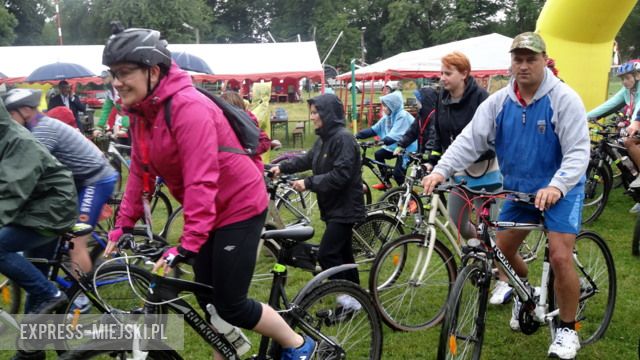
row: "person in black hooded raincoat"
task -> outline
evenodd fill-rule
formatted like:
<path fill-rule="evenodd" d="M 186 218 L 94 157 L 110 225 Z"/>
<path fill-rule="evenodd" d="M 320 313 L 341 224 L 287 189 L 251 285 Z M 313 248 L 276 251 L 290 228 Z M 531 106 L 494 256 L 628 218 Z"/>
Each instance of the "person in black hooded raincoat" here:
<path fill-rule="evenodd" d="M 283 162 L 271 169 L 271 173 L 296 173 L 312 169 L 312 176 L 294 182 L 293 187 L 299 191 L 309 190 L 316 193 L 321 217 L 326 224 L 326 230 L 321 241 L 319 253 L 319 262 L 323 269 L 347 263 L 354 263 L 351 240 L 353 224 L 364 219 L 365 215 L 361 170 L 360 149 L 354 137 L 345 126 L 343 106 L 339 98 L 332 94 L 324 94 L 308 100 L 312 120 L 318 138 L 309 152 L 299 157 Z M 341 278 L 359 284 L 358 271 L 354 269 L 336 274 L 333 278 Z M 349 301 L 338 300 L 345 309 L 349 307 Z"/>

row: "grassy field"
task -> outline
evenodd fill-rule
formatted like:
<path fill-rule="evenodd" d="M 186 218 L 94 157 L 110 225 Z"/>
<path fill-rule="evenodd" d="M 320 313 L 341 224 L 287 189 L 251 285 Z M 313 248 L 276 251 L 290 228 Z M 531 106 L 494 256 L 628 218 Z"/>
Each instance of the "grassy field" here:
<path fill-rule="evenodd" d="M 640 259 L 631 256 L 631 237 L 636 216 L 629 214 L 627 210 L 633 205 L 632 201 L 622 194 L 622 189 L 613 189 L 608 205 L 601 218 L 588 228 L 596 231 L 605 238 L 614 256 L 617 273 L 618 289 L 616 308 L 612 322 L 604 338 L 580 351 L 579 359 L 633 359 L 637 358 L 639 312 L 634 309 L 640 296 L 640 290 L 633 290 L 638 277 L 634 274 L 638 269 Z M 541 327 L 536 334 L 529 336 L 513 332 L 509 328 L 508 323 L 511 311 L 511 305 L 504 306 L 490 306 L 488 313 L 485 340 L 482 359 L 534 359 L 545 358 L 550 339 L 548 327 Z M 384 359 L 433 359 L 436 355 L 440 326 L 419 332 L 407 333 L 395 332 L 384 326 Z M 185 349 L 180 352 L 185 359 L 211 359 L 211 351 L 190 329 L 186 329 Z M 310 273 L 289 268 L 288 296 L 294 295 L 297 290 L 312 277 Z M 288 110 L 290 120 L 308 119 L 306 103 L 294 103 L 272 104 L 271 109 L 280 106 Z M 312 216 L 316 235 L 313 241 L 318 242 L 324 230 L 324 226 L 317 213 Z M 170 242 L 176 242 L 181 232 L 181 221 L 179 220 L 169 237 Z M 308 130 L 303 148 L 310 148 L 315 137 L 312 130 Z M 250 337 L 253 343 L 252 351 L 257 351 L 259 341 L 257 336 L 245 331 Z M 619 88 L 619 81 L 614 79 L 611 83 L 610 94 Z M 0 358 L 9 358 L 13 352 L 3 351 Z M 370 184 L 375 183 L 370 173 L 364 175 Z M 367 273 L 361 273 L 362 284 L 366 285 Z M 290 150 L 292 145 L 284 143 L 284 150 Z M 533 269 L 540 266 L 540 260 L 532 264 Z M 281 139 L 283 134 L 281 129 L 275 137 Z M 534 285 L 540 280 L 532 277 L 531 281 Z M 306 100 L 311 95 L 304 93 L 302 98 Z M 293 123 L 290 123 L 289 131 L 293 130 Z M 409 92 L 405 92 L 405 97 L 410 96 Z M 277 152 L 271 156 L 277 156 Z"/>

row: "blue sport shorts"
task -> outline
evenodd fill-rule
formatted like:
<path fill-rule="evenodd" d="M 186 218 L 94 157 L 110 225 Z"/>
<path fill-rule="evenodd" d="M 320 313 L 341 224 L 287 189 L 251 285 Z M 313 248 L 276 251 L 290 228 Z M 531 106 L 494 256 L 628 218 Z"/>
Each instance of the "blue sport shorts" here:
<path fill-rule="evenodd" d="M 546 230 L 561 233 L 565 233 L 578 234 L 581 227 L 581 219 L 584 196 L 584 184 L 579 184 L 570 191 L 553 206 L 544 212 L 544 226 Z M 530 223 L 539 223 L 543 217 L 543 213 L 536 209 L 533 205 L 518 203 L 511 201 L 504 201 L 502 207 L 499 217 L 499 221 L 504 221 Z"/>

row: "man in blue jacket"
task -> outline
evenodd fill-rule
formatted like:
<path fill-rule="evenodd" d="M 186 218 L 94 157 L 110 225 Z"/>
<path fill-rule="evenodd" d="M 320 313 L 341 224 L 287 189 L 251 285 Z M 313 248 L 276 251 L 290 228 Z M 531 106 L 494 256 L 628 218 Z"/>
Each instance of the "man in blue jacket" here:
<path fill-rule="evenodd" d="M 576 236 L 580 229 L 585 175 L 589 160 L 590 144 L 584 106 L 578 95 L 546 68 L 546 48 L 543 40 L 539 34 L 528 32 L 515 37 L 511 49 L 511 66 L 512 78 L 508 86 L 492 95 L 480 105 L 473 119 L 451 145 L 431 174 L 422 180 L 426 193 L 431 193 L 435 186 L 458 170 L 465 168 L 487 150 L 495 150 L 504 179 L 504 189 L 536 194 L 535 206 L 504 202 L 499 221 L 532 222 L 540 221 L 544 212 L 544 226 L 548 230 L 550 261 L 555 277 L 555 286 L 560 313 L 560 324 L 548 352 L 548 356 L 564 359 L 573 359 L 580 348 L 579 338 L 575 330 L 576 315 L 580 291 L 579 280 L 573 264 L 572 253 Z M 529 231 L 511 229 L 497 232 L 497 244 L 519 276 L 526 279 L 527 267 L 517 250 Z M 510 325 L 513 330 L 519 330 L 518 317 L 520 303 L 515 300 Z"/>

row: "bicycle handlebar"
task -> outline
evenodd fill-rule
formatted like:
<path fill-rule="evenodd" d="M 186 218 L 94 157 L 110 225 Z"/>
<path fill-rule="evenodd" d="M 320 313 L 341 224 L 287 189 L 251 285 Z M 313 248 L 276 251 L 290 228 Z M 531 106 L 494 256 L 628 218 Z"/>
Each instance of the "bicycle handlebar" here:
<path fill-rule="evenodd" d="M 456 188 L 462 189 L 466 192 L 478 197 L 497 198 L 502 198 L 513 201 L 533 205 L 535 202 L 536 194 L 526 193 L 507 190 L 503 190 L 495 192 L 490 192 L 483 190 L 479 190 L 473 189 L 464 184 L 464 182 L 459 184 L 440 184 L 433 190 L 440 193 L 449 192 Z"/>

